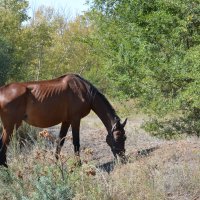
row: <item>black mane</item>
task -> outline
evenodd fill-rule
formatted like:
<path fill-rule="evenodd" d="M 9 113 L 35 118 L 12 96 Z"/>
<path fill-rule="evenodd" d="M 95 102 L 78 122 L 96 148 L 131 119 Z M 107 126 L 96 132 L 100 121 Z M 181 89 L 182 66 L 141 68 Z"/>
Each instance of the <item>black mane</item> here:
<path fill-rule="evenodd" d="M 113 115 L 114 116 L 116 117 L 116 120 L 120 120 L 120 119 L 116 113 L 115 109 L 113 107 L 106 97 L 105 96 L 104 94 L 103 94 L 91 83 L 90 82 L 79 75 L 75 74 L 75 76 L 76 76 L 82 80 L 82 81 L 86 82 L 89 86 L 89 92 L 91 96 L 92 99 L 94 99 L 95 95 L 99 95 L 104 102 L 108 107 L 108 108 Z"/>

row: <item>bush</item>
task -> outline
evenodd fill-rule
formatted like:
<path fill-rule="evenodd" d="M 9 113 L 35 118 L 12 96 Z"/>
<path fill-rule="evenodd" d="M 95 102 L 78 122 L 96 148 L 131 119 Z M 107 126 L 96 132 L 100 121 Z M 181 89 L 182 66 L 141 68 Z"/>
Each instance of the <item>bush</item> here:
<path fill-rule="evenodd" d="M 155 118 L 143 124 L 143 128 L 152 135 L 161 138 L 170 139 L 174 139 L 178 137 L 180 137 L 186 134 L 191 136 L 192 135 L 200 136 L 200 127 L 199 110 L 198 112 L 193 110 L 193 111 L 190 112 L 180 117 L 176 117 L 169 119 L 165 119 L 158 120 L 160 119 Z"/>
<path fill-rule="evenodd" d="M 19 143 L 16 137 L 13 137 L 10 144 L 8 151 L 8 161 L 9 169 L 1 168 L 0 171 L 0 199 L 21 200 L 27 200 L 32 199 L 37 200 L 42 199 L 51 200 L 68 200 L 72 199 L 73 195 L 73 191 L 70 183 L 70 179 L 68 169 L 67 158 L 62 158 L 58 163 L 54 156 L 54 151 L 50 150 L 45 143 L 34 143 L 31 145 L 24 145 L 22 150 L 20 147 Z"/>
<path fill-rule="evenodd" d="M 47 200 L 68 200 L 72 199 L 73 195 L 73 193 L 70 187 L 66 181 L 67 180 L 59 180 L 57 181 L 53 180 L 52 176 L 43 176 L 34 182 L 34 186 L 36 191 L 33 194 L 32 198 L 36 200 L 42 200 L 40 199 Z"/>
<path fill-rule="evenodd" d="M 67 176 L 63 179 L 59 176 L 54 177 L 56 170 L 59 170 L 55 167 L 53 168 L 45 166 L 45 170 L 49 170 L 49 172 L 46 176 L 37 176 L 41 174 L 36 174 L 37 170 L 34 172 L 35 169 L 39 168 L 43 170 L 44 168 L 39 164 L 33 167 L 34 169 L 31 174 L 29 174 L 26 178 L 24 175 L 22 171 L 14 169 L 10 170 L 5 169 L 1 167 L 0 174 L 0 187 L 1 185 L 0 194 L 3 200 L 4 199 L 10 199 L 23 200 L 27 199 L 41 200 L 39 199 L 48 200 L 68 200 L 72 199 L 73 195 L 72 189 L 69 185 Z"/>

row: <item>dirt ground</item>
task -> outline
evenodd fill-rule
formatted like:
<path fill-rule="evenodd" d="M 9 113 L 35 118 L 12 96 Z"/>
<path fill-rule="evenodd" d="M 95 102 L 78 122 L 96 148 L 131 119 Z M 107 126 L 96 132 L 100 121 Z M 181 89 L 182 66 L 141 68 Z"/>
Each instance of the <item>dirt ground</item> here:
<path fill-rule="evenodd" d="M 151 136 L 140 127 L 146 118 L 140 114 L 129 117 L 125 129 L 127 137 L 126 144 L 126 154 L 130 161 L 125 165 L 114 165 L 114 158 L 109 147 L 105 142 L 107 133 L 106 129 L 100 120 L 92 111 L 88 116 L 82 119 L 80 131 L 81 157 L 83 169 L 86 167 L 90 167 L 96 175 L 95 180 L 99 187 L 104 187 L 103 191 L 114 197 L 111 199 L 146 199 L 193 200 L 200 200 L 200 189 L 199 185 L 200 181 L 200 138 L 194 136 L 192 137 L 185 137 L 181 139 L 169 140 L 160 139 Z M 63 147 L 61 154 L 67 160 L 73 157 L 74 153 L 73 151 L 72 136 L 71 130 L 69 130 L 66 141 Z M 57 137 L 59 133 L 60 125 L 48 128 L 47 132 Z M 51 152 L 55 152 L 55 143 Z M 106 188 L 103 183 L 105 180 L 107 184 Z M 52 158 L 52 153 L 48 155 Z"/>
<path fill-rule="evenodd" d="M 188 138 L 184 140 L 176 141 L 174 140 L 168 141 L 156 138 L 151 136 L 142 129 L 140 127 L 144 121 L 144 117 L 140 115 L 135 115 L 134 117 L 130 117 L 125 128 L 127 137 L 126 144 L 126 153 L 129 157 L 134 159 L 135 157 L 140 156 L 151 154 L 153 155 L 158 154 L 163 154 L 163 152 L 168 152 L 172 149 L 177 152 L 184 152 L 188 151 L 188 155 L 193 150 L 197 150 L 197 148 L 200 153 L 200 139 L 195 137 Z M 111 151 L 109 147 L 105 142 L 107 133 L 106 129 L 98 117 L 92 112 L 89 115 L 82 119 L 81 123 L 80 134 L 81 156 L 82 160 L 86 159 L 92 161 L 96 165 L 100 165 L 114 161 L 113 160 L 113 156 Z M 73 151 L 72 136 L 71 129 L 69 129 L 65 143 L 62 150 L 62 154 L 69 155 L 69 156 L 73 155 Z M 57 137 L 59 132 L 60 126 L 52 127 L 48 129 L 49 132 Z M 186 156 L 189 158 L 192 160 L 192 156 Z"/>

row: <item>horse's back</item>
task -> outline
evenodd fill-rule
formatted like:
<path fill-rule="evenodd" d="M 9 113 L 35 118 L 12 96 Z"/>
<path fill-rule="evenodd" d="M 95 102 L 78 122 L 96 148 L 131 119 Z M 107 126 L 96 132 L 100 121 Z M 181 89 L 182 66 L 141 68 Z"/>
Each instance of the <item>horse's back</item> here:
<path fill-rule="evenodd" d="M 15 120 L 20 121 L 24 120 L 30 124 L 35 126 L 42 127 L 47 127 L 55 125 L 61 122 L 68 121 L 72 121 L 76 119 L 81 118 L 85 116 L 89 113 L 91 108 L 90 104 L 89 89 L 89 85 L 82 79 L 76 75 L 72 74 L 70 75 L 66 75 L 52 80 L 42 81 L 35 81 L 23 83 L 13 83 L 5 86 L 0 89 L 0 106 L 1 116 L 5 116 L 7 119 L 11 117 Z"/>
<path fill-rule="evenodd" d="M 33 82 L 26 85 L 30 92 L 29 92 L 26 111 L 27 115 L 26 121 L 31 124 L 35 126 L 45 127 L 52 126 L 64 121 L 72 121 L 76 118 L 81 118 L 88 114 L 90 110 L 87 100 L 87 89 L 84 83 L 75 75 L 66 75 L 49 81 L 37 82 Z"/>

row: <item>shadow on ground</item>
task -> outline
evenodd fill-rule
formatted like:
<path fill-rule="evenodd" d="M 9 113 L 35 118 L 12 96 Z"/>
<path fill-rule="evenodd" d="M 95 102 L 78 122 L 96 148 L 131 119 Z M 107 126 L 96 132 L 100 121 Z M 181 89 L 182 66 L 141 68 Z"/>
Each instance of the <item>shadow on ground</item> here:
<path fill-rule="evenodd" d="M 145 157 L 149 156 L 151 153 L 160 148 L 158 147 L 160 146 L 155 146 L 157 147 L 153 147 L 146 149 L 138 150 L 136 153 L 127 155 L 128 161 L 128 163 L 133 163 L 134 161 L 139 159 Z M 108 173 L 112 172 L 113 171 L 116 164 L 115 160 L 111 161 L 96 166 L 97 168 Z"/>
<path fill-rule="evenodd" d="M 96 166 L 97 168 L 108 173 L 112 172 L 114 170 L 115 162 L 116 161 L 112 161 L 99 165 Z"/>

